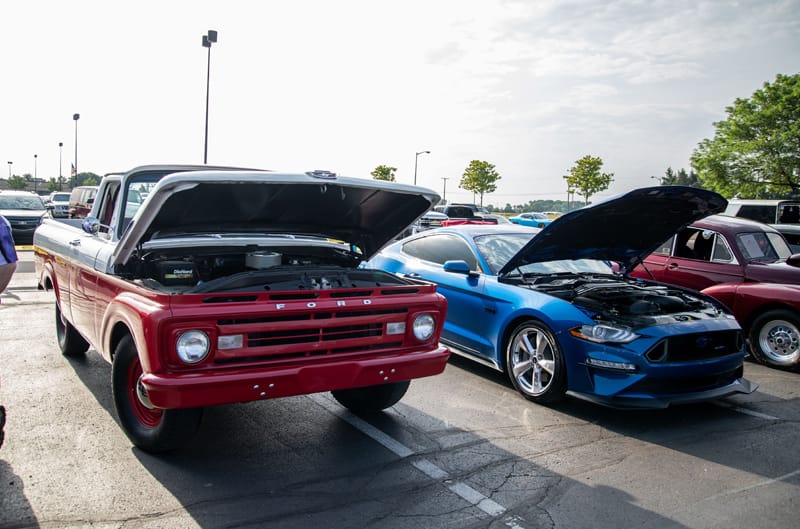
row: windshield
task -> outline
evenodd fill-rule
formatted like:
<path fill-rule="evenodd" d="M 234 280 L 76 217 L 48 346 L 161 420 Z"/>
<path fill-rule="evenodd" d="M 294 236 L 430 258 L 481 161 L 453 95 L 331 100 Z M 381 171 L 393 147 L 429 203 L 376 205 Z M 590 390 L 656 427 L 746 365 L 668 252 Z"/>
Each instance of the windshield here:
<path fill-rule="evenodd" d="M 59 193 L 51 196 L 51 201 L 67 202 L 69 201 L 70 195 L 69 193 Z"/>
<path fill-rule="evenodd" d="M 507 233 L 505 234 L 490 234 L 475 236 L 474 240 L 479 252 L 488 265 L 492 274 L 495 274 L 530 241 L 531 235 L 523 233 Z M 603 261 L 586 259 L 578 260 L 559 260 L 528 264 L 518 268 L 522 273 L 547 274 L 570 272 L 575 273 L 594 273 L 609 274 L 613 272 L 609 264 Z"/>
<path fill-rule="evenodd" d="M 752 233 L 739 233 L 736 238 L 737 245 L 744 256 L 748 261 L 769 261 L 784 260 L 788 258 L 792 253 L 785 240 L 779 233 L 754 232 Z"/>
<path fill-rule="evenodd" d="M 18 195 L 14 196 L 4 196 L 0 195 L 0 209 L 34 210 L 44 210 L 45 208 L 44 204 L 40 197 L 35 195 L 27 196 Z"/>

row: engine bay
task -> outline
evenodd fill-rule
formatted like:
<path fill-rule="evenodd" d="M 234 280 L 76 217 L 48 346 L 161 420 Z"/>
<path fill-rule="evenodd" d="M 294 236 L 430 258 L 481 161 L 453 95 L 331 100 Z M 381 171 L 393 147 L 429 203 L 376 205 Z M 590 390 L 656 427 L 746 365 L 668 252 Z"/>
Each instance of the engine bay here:
<path fill-rule="evenodd" d="M 130 260 L 118 274 L 147 288 L 166 293 L 202 293 L 266 291 L 305 291 L 351 288 L 367 288 L 413 284 L 413 282 L 383 271 L 356 268 L 360 260 L 348 252 L 333 252 L 330 248 L 300 247 L 293 246 L 281 249 L 249 249 L 233 248 L 225 250 L 217 249 L 167 250 L 148 252 Z"/>
<path fill-rule="evenodd" d="M 591 313 L 595 319 L 624 323 L 633 327 L 645 326 L 670 320 L 689 321 L 695 319 L 716 318 L 726 313 L 711 299 L 684 289 L 620 276 L 565 273 L 522 278 L 518 286 L 533 289 L 566 300 Z"/>

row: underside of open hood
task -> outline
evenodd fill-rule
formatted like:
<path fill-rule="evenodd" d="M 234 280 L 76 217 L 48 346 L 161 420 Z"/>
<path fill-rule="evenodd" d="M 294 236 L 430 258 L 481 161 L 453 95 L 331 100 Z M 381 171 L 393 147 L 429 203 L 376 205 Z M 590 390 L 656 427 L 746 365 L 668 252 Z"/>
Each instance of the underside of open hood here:
<path fill-rule="evenodd" d="M 701 218 L 723 211 L 728 202 L 720 195 L 711 191 L 683 186 L 658 186 L 635 190 L 588 207 L 570 212 L 556 219 L 537 234 L 498 272 L 503 275 L 525 264 L 558 260 L 593 259 L 617 262 L 628 271 L 681 228 Z"/>
<path fill-rule="evenodd" d="M 258 234 L 314 235 L 342 241 L 357 246 L 366 259 L 370 257 L 439 201 L 438 194 L 426 188 L 373 180 L 337 177 L 330 173 L 284 174 L 269 172 L 226 171 L 196 171 L 169 175 L 160 180 L 136 214 L 121 239 L 114 257 L 114 264 L 124 264 L 138 246 L 150 240 L 172 237 L 215 234 Z"/>

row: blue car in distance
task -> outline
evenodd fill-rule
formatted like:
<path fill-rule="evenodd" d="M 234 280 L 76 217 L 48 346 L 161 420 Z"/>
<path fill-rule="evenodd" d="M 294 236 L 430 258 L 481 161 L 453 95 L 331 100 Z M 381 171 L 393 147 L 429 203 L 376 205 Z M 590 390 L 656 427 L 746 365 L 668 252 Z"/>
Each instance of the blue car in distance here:
<path fill-rule="evenodd" d="M 554 220 L 543 213 L 532 212 L 528 212 L 507 218 L 511 223 L 531 227 L 542 228 L 550 224 Z"/>
<path fill-rule="evenodd" d="M 506 373 L 517 390 L 527 399 L 544 404 L 557 402 L 567 394 L 612 407 L 663 408 L 673 404 L 701 401 L 754 391 L 757 386 L 743 377 L 744 338 L 734 316 L 715 299 L 691 290 L 628 277 L 627 272 L 681 227 L 725 208 L 726 201 L 714 192 L 679 186 L 661 186 L 639 190 L 566 214 L 542 230 L 510 225 L 464 225 L 429 230 L 393 243 L 371 259 L 368 265 L 404 276 L 435 282 L 449 304 L 442 340 L 452 351 Z"/>

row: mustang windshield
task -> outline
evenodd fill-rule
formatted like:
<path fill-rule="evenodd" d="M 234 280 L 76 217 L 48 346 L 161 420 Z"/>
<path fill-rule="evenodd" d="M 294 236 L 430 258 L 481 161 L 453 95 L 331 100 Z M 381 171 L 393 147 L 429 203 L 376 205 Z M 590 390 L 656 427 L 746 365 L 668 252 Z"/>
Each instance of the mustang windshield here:
<path fill-rule="evenodd" d="M 512 257 L 518 253 L 527 242 L 531 239 L 530 235 L 522 233 L 507 233 L 505 234 L 491 234 L 481 235 L 474 238 L 475 243 L 481 255 L 489 265 L 492 274 L 496 274 Z M 593 273 L 608 274 L 613 273 L 611 266 L 603 261 L 587 259 L 577 260 L 558 260 L 528 264 L 518 268 L 522 273 L 531 274 L 576 273 Z"/>

